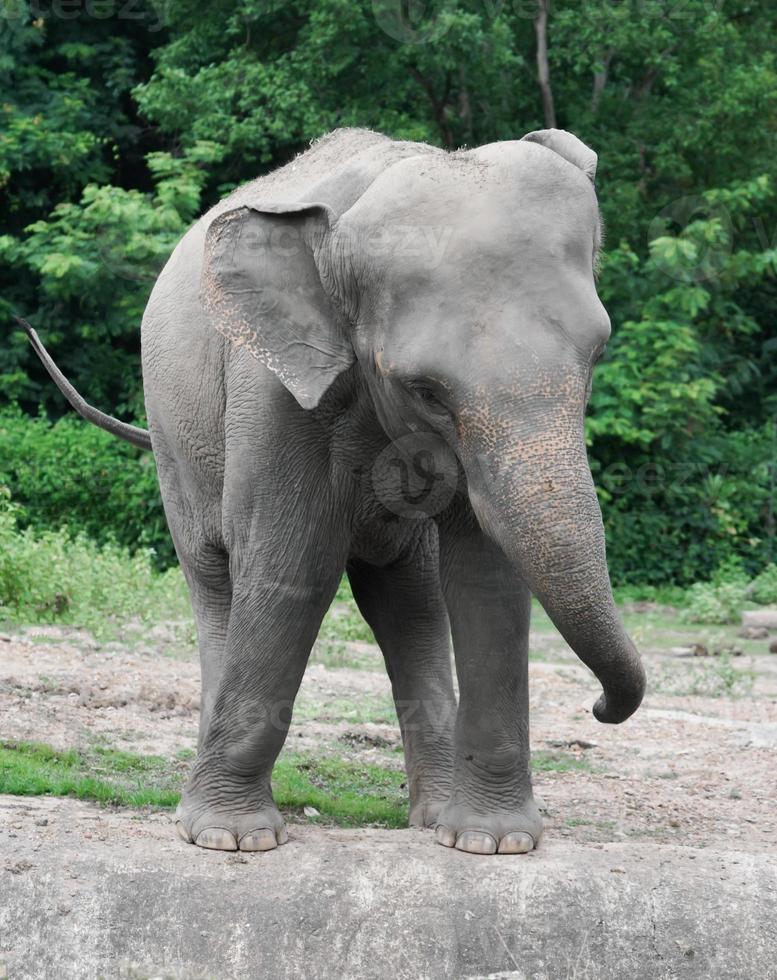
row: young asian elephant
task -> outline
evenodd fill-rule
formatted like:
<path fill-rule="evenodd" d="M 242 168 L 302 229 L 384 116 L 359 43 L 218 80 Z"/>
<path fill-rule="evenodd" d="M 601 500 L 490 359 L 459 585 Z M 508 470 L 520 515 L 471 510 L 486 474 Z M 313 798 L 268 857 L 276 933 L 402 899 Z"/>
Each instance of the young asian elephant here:
<path fill-rule="evenodd" d="M 347 128 L 330 134 L 284 167 L 237 190 L 208 213 L 182 239 L 154 287 L 142 324 L 142 353 L 146 407 L 165 511 L 191 595 L 198 628 L 202 675 L 201 744 L 176 817 L 183 839 L 211 849 L 267 850 L 285 842 L 287 833 L 271 792 L 271 772 L 288 730 L 292 707 L 316 633 L 344 572 L 385 656 L 403 735 L 413 825 L 435 826 L 439 843 L 474 853 L 522 854 L 536 846 L 543 828 L 531 787 L 527 676 L 530 593 L 535 594 L 567 641 L 603 684 L 593 712 L 601 722 L 621 723 L 639 707 L 645 684 L 644 669 L 615 609 L 607 571 L 602 521 L 586 455 L 583 424 L 593 369 L 611 332 L 593 274 L 601 229 L 593 183 L 597 156 L 573 135 L 556 129 L 455 153 Z M 92 409 L 71 389 L 30 331 L 40 356 L 76 408 L 89 419 L 142 446 L 149 435 Z M 451 633 L 460 694 L 456 705 L 448 656 Z"/>

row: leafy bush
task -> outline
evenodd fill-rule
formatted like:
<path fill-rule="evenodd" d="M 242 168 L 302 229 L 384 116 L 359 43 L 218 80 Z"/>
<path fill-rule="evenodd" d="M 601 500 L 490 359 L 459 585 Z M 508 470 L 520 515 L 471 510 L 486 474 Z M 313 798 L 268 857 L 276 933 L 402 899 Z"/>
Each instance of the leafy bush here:
<path fill-rule="evenodd" d="M 653 690 L 675 696 L 689 696 L 734 699 L 751 695 L 755 684 L 755 672 L 751 669 L 736 666 L 731 654 L 724 653 L 708 660 L 701 660 L 691 664 L 670 666 L 666 665 L 657 672 L 652 684 Z"/>
<path fill-rule="evenodd" d="M 777 603 L 777 564 L 771 562 L 758 577 L 754 581 L 752 585 L 752 597 L 757 603 L 764 604 L 770 604 Z"/>
<path fill-rule="evenodd" d="M 742 610 L 746 602 L 748 589 L 747 582 L 742 579 L 718 584 L 712 583 L 695 583 L 688 591 L 688 604 L 685 614 L 686 618 L 693 622 L 717 624 L 729 624 L 739 622 Z"/>
<path fill-rule="evenodd" d="M 692 585 L 685 593 L 685 618 L 693 622 L 716 624 L 730 624 L 739 622 L 743 610 L 751 600 L 761 604 L 777 602 L 777 565 L 770 563 L 761 574 L 750 582 L 740 557 L 729 557 L 717 570 L 711 581 Z"/>
<path fill-rule="evenodd" d="M 113 542 L 99 546 L 81 534 L 71 538 L 66 529 L 37 532 L 31 528 L 19 529 L 18 522 L 20 508 L 12 502 L 7 488 L 0 486 L 0 618 L 27 623 L 63 623 L 84 626 L 99 636 L 108 635 L 120 624 L 137 617 L 144 621 L 189 619 L 191 615 L 184 580 L 178 568 L 161 573 L 155 570 L 151 552 L 140 550 L 133 555 Z"/>
<path fill-rule="evenodd" d="M 153 457 L 90 425 L 74 415 L 64 417 L 54 424 L 41 417 L 31 418 L 9 408 L 0 415 L 0 484 L 7 486 L 16 505 L 15 518 L 21 527 L 31 526 L 40 531 L 67 526 L 73 534 L 84 534 L 99 544 L 114 542 L 130 550 L 153 549 L 155 562 L 160 568 L 175 564 L 175 554 L 164 516 Z"/>

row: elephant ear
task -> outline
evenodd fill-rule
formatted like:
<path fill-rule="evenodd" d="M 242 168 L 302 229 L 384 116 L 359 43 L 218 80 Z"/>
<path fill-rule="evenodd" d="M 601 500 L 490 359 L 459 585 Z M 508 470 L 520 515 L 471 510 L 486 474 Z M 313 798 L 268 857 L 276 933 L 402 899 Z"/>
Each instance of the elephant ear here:
<path fill-rule="evenodd" d="M 584 172 L 593 184 L 595 180 L 598 158 L 596 153 L 574 135 L 566 131 L 557 129 L 546 129 L 529 133 L 523 136 L 522 140 L 541 144 L 561 156 Z"/>
<path fill-rule="evenodd" d="M 256 206 L 241 206 L 215 218 L 207 232 L 201 290 L 202 301 L 214 327 L 237 347 L 241 346 L 273 372 L 304 409 L 314 409 L 337 376 L 354 362 L 355 355 L 339 315 L 323 287 L 316 257 L 330 232 L 331 210 L 324 204 L 271 204 Z"/>

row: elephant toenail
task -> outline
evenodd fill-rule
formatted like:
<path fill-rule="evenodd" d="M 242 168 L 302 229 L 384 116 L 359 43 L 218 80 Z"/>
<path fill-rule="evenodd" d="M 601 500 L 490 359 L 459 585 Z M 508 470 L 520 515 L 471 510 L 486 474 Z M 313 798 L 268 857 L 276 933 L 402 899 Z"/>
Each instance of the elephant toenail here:
<path fill-rule="evenodd" d="M 283 825 L 276 835 L 278 845 L 285 845 L 288 841 L 288 836 L 287 829 Z"/>
<path fill-rule="evenodd" d="M 498 854 L 517 854 L 526 853 L 534 849 L 535 843 L 534 838 L 529 834 L 525 832 L 515 832 L 507 834 L 503 837 L 499 845 L 498 850 Z"/>
<path fill-rule="evenodd" d="M 437 842 L 447 847 L 454 847 L 456 840 L 455 832 L 440 824 L 438 824 L 435 829 L 435 837 Z"/>
<path fill-rule="evenodd" d="M 241 851 L 266 851 L 274 849 L 278 846 L 275 833 L 271 829 L 265 828 L 254 830 L 243 835 L 239 841 L 239 847 Z"/>
<path fill-rule="evenodd" d="M 234 851 L 238 849 L 237 841 L 231 832 L 223 828 L 214 827 L 205 829 L 199 833 L 195 840 L 197 846 L 209 849 L 224 850 Z"/>
<path fill-rule="evenodd" d="M 456 849 L 469 853 L 482 854 L 494 854 L 497 850 L 497 841 L 490 833 L 477 831 L 465 831 L 458 836 L 455 845 Z"/>

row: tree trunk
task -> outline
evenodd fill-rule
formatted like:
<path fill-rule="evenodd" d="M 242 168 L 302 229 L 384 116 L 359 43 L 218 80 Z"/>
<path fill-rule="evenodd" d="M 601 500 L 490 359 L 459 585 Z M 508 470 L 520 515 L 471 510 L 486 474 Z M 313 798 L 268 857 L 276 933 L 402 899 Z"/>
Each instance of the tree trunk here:
<path fill-rule="evenodd" d="M 545 128 L 556 128 L 556 116 L 550 78 L 547 43 L 548 0 L 539 0 L 537 16 L 535 17 L 534 24 L 537 42 L 537 68 L 538 82 L 542 97 Z"/>

